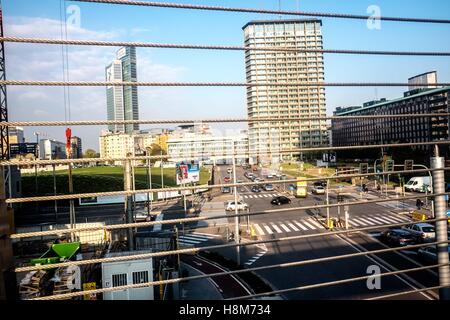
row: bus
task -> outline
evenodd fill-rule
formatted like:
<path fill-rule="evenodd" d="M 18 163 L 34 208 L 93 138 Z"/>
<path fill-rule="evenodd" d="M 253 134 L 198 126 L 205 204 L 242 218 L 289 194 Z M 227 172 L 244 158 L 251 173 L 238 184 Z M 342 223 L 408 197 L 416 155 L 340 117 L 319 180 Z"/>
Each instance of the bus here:
<path fill-rule="evenodd" d="M 297 186 L 295 196 L 298 198 L 306 198 L 307 196 L 307 181 L 303 180 L 303 181 L 300 179 L 306 179 L 303 177 L 297 177 Z"/>

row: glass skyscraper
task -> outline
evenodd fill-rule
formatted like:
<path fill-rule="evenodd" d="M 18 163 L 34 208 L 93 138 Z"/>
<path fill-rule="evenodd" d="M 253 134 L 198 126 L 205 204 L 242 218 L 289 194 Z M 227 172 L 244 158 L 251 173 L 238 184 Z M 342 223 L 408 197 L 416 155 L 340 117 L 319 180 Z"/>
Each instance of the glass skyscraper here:
<path fill-rule="evenodd" d="M 139 120 L 137 86 L 107 86 L 107 120 Z M 136 47 L 122 47 L 117 51 L 116 58 L 111 64 L 106 67 L 106 81 L 111 82 L 137 82 L 137 74 L 136 51 Z M 135 131 L 139 131 L 139 124 L 118 124 L 108 126 L 109 131 L 114 132 L 119 132 L 132 133 Z"/>

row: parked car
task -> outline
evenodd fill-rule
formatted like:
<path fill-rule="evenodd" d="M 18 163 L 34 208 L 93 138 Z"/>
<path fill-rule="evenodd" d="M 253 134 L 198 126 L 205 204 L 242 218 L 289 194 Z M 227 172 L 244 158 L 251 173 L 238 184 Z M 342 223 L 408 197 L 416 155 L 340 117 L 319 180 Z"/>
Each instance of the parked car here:
<path fill-rule="evenodd" d="M 316 185 L 318 186 L 314 186 L 312 190 L 312 193 L 318 195 L 324 195 L 325 193 L 325 188 L 322 186 Z"/>
<path fill-rule="evenodd" d="M 394 228 L 395 229 L 390 229 L 385 231 L 381 233 L 380 238 L 380 240 L 388 244 L 398 246 L 404 246 L 412 244 L 416 243 L 415 242 L 415 237 L 411 233 L 406 230 L 402 229 Z"/>
<path fill-rule="evenodd" d="M 292 200 L 284 196 L 279 196 L 277 197 L 276 197 L 271 200 L 271 204 L 273 205 L 277 205 L 279 206 L 283 204 L 290 204 Z"/>
<path fill-rule="evenodd" d="M 416 223 L 418 224 L 409 225 L 404 227 L 405 230 L 409 232 L 415 237 L 417 242 L 425 242 L 434 241 L 436 236 L 435 232 L 435 228 L 433 225 L 426 223 Z"/>
<path fill-rule="evenodd" d="M 267 184 L 265 185 L 264 186 L 264 190 L 267 191 L 274 191 L 274 188 L 272 184 Z"/>
<path fill-rule="evenodd" d="M 229 187 L 223 187 L 222 189 L 222 193 L 231 193 L 231 188 Z"/>
<path fill-rule="evenodd" d="M 261 192 L 261 190 L 259 186 L 252 186 L 251 191 L 257 193 Z"/>
<path fill-rule="evenodd" d="M 418 258 L 422 261 L 431 264 L 436 264 L 438 263 L 437 254 L 437 247 L 435 246 L 431 246 L 427 247 L 423 247 L 419 248 L 418 253 Z M 449 248 L 449 254 L 450 252 L 450 246 Z"/>
<path fill-rule="evenodd" d="M 234 211 L 236 210 L 236 206 L 234 201 L 228 201 L 226 207 L 226 211 Z M 238 201 L 237 204 L 237 209 L 240 211 L 249 209 L 248 208 L 248 204 L 244 203 L 245 202 Z"/>

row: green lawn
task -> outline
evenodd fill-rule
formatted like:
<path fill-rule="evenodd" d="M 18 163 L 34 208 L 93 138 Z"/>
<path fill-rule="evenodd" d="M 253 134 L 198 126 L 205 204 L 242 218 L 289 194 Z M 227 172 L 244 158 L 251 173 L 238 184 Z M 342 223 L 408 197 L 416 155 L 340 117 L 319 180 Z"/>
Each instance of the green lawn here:
<path fill-rule="evenodd" d="M 90 167 L 73 169 L 73 179 L 74 193 L 82 193 L 120 191 L 124 189 L 123 167 Z M 53 172 L 43 172 L 38 174 L 38 195 L 50 195 L 54 193 L 53 184 Z M 32 196 L 36 195 L 35 188 L 35 178 L 34 174 L 24 174 L 22 177 L 22 188 L 23 196 Z M 56 171 L 56 186 L 58 194 L 64 194 L 68 193 L 68 169 L 61 171 Z M 146 168 L 135 168 L 136 190 L 148 189 L 148 177 Z M 169 187 L 176 186 L 175 175 L 175 168 L 163 168 L 164 184 L 165 187 Z M 152 188 L 158 188 L 161 186 L 161 168 L 152 168 Z M 201 168 L 199 184 L 207 184 L 209 177 L 208 169 Z"/>

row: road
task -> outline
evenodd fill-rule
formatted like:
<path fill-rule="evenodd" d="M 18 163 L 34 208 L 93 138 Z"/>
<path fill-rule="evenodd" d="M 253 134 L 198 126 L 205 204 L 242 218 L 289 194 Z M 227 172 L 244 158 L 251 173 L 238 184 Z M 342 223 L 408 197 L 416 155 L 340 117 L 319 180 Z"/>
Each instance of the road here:
<path fill-rule="evenodd" d="M 341 236 L 328 236 L 279 242 L 265 245 L 244 247 L 241 251 L 241 261 L 248 267 L 254 267 L 328 257 L 386 248 L 386 246 L 378 241 L 378 234 L 386 229 L 385 224 L 412 222 L 409 217 L 401 213 L 414 208 L 414 200 L 401 205 L 395 202 L 378 204 L 369 203 L 350 207 L 350 228 L 371 227 L 380 227 L 372 233 L 357 233 Z M 300 267 L 278 268 L 257 272 L 277 289 L 282 289 L 364 276 L 368 276 L 368 268 L 374 265 L 379 266 L 382 272 L 413 268 L 423 266 L 416 258 L 416 251 L 400 254 L 394 253 L 363 256 L 329 262 L 306 265 Z M 406 274 L 406 276 L 389 276 L 381 278 L 381 288 L 377 290 L 369 290 L 365 280 L 323 288 L 292 292 L 283 295 L 288 299 L 367 299 L 383 295 L 436 285 L 438 280 L 435 273 L 427 271 Z M 249 223 L 254 227 L 259 239 L 276 239 L 292 236 L 321 233 L 325 235 L 328 231 L 320 221 L 320 217 L 326 217 L 326 209 L 296 210 L 252 216 Z M 275 192 L 252 193 L 248 187 L 239 191 L 239 198 L 249 204 L 250 212 L 274 209 L 270 202 L 272 197 L 279 194 L 287 195 L 292 200 L 291 204 L 282 206 L 283 209 L 320 204 L 325 204 L 325 196 L 312 195 L 310 187 L 307 199 L 297 199 L 285 193 L 282 187 Z M 372 192 L 361 197 L 354 188 L 346 188 L 344 200 L 350 201 L 366 199 L 370 200 L 381 197 Z M 411 294 L 399 297 L 399 299 L 418 300 L 436 298 L 436 292 Z M 242 168 L 237 168 L 237 179 L 247 182 Z M 338 218 L 338 208 L 330 208 L 330 217 Z M 231 250 L 222 250 L 222 254 L 233 257 L 235 253 Z M 336 194 L 331 194 L 329 203 L 336 203 Z M 227 174 L 225 168 L 219 171 L 222 179 Z M 230 213 L 229 223 L 234 224 L 233 213 Z M 341 217 L 343 217 L 343 208 L 341 208 Z M 229 199 L 234 197 L 230 194 Z"/>
<path fill-rule="evenodd" d="M 406 213 L 415 208 L 415 200 L 401 202 L 367 203 L 349 207 L 349 228 L 376 227 L 372 232 L 355 232 L 339 236 L 327 234 L 328 230 L 324 227 L 324 218 L 327 214 L 326 209 L 315 209 L 299 210 L 298 207 L 326 204 L 325 195 L 313 195 L 309 185 L 307 198 L 299 199 L 289 194 L 285 184 L 274 184 L 275 190 L 256 193 L 251 191 L 251 186 L 246 186 L 238 189 L 238 199 L 249 204 L 249 212 L 255 212 L 278 209 L 284 210 L 240 219 L 240 223 L 245 226 L 248 222 L 256 231 L 257 239 L 277 239 L 301 235 L 323 234 L 323 236 L 304 239 L 286 240 L 266 244 L 243 246 L 240 253 L 241 264 L 248 268 L 276 264 L 303 261 L 387 248 L 379 239 L 379 233 L 386 229 L 386 224 L 413 222 Z M 359 277 L 368 275 L 368 268 L 378 266 L 382 272 L 413 268 L 423 266 L 417 258 L 417 251 L 398 252 L 355 257 L 294 267 L 275 268 L 256 272 L 276 290 Z M 396 276 L 381 277 L 381 289 L 369 290 L 366 280 L 320 288 L 290 292 L 282 295 L 287 299 L 368 299 L 388 294 L 437 285 L 438 281 L 436 272 L 427 270 Z M 220 244 L 228 241 L 228 233 L 234 231 L 234 212 L 228 212 L 228 219 L 208 220 L 208 223 L 178 224 L 180 247 L 199 247 Z M 77 222 L 120 221 L 123 215 L 123 205 L 106 205 L 91 207 L 76 207 Z M 213 201 L 204 201 L 200 217 L 225 215 L 225 202 L 235 198 L 231 193 L 215 194 Z M 55 221 L 55 214 L 50 211 L 36 215 L 24 213 L 16 218 L 16 225 L 51 223 Z M 355 187 L 345 187 L 339 191 L 344 195 L 344 201 L 359 201 L 379 199 L 384 197 L 375 191 L 361 195 Z M 162 214 L 157 219 L 164 220 L 185 217 L 184 211 L 179 207 L 175 208 L 173 203 L 161 207 Z M 436 291 L 403 295 L 398 299 L 421 300 L 437 298 Z M 174 225 L 160 225 L 140 230 L 145 231 L 170 234 Z M 231 175 L 227 173 L 228 166 L 218 166 L 215 175 L 215 184 L 224 182 L 224 177 Z M 292 203 L 280 206 L 273 206 L 270 202 L 272 198 L 279 195 L 288 196 Z M 60 208 L 58 215 L 58 223 L 68 223 L 68 208 Z M 343 218 L 344 207 L 339 208 L 330 208 L 330 217 L 335 218 Z M 216 250 L 228 258 L 236 258 L 235 248 Z M 237 181 L 250 182 L 244 175 L 244 168 L 237 167 Z M 331 188 L 330 197 L 330 205 L 337 202 L 336 191 Z M 241 291 L 227 296 L 238 296 Z"/>

